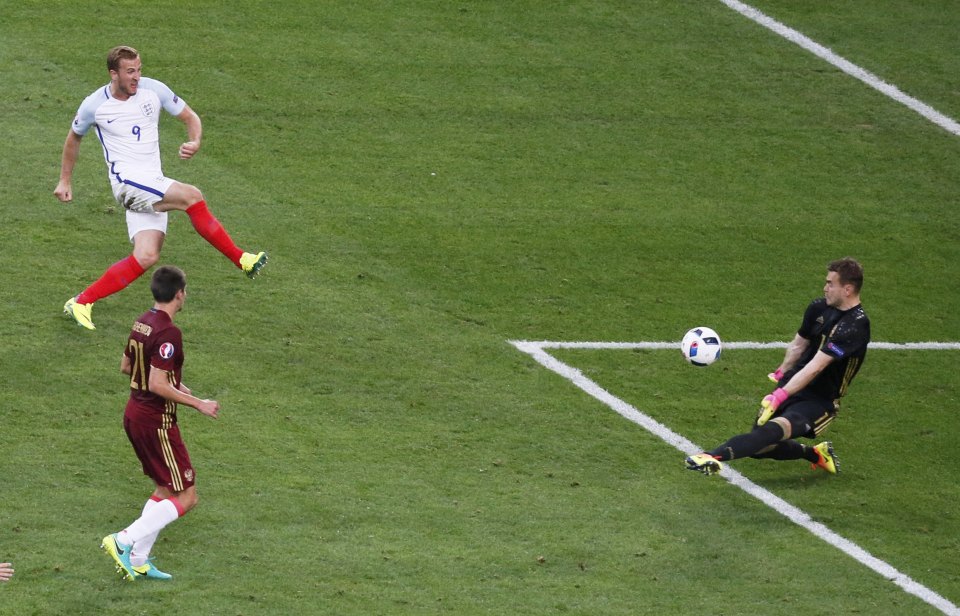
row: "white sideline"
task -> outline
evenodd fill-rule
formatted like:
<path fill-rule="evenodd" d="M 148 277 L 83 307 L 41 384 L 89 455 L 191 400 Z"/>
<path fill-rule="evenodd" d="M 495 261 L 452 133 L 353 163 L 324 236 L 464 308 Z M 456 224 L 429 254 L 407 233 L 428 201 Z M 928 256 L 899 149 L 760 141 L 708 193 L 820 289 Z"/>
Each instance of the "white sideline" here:
<path fill-rule="evenodd" d="M 730 8 L 784 38 L 796 44 L 851 76 L 861 81 L 897 102 L 902 104 L 954 135 L 960 136 L 960 123 L 941 113 L 919 100 L 906 94 L 895 86 L 884 81 L 872 73 L 856 65 L 799 32 L 779 22 L 750 6 L 737 0 L 719 0 Z"/>
<path fill-rule="evenodd" d="M 637 424 L 688 456 L 700 452 L 704 449 L 671 430 L 626 402 L 609 393 L 577 369 L 554 358 L 544 349 L 622 349 L 679 350 L 679 342 L 639 342 L 635 343 L 528 341 L 510 340 L 510 344 L 530 356 L 541 365 L 563 377 L 625 418 Z M 960 609 L 947 599 L 909 577 L 852 542 L 839 535 L 821 523 L 815 521 L 806 513 L 751 481 L 727 464 L 720 476 L 818 537 L 923 601 L 949 616 L 960 616 Z M 915 343 L 871 343 L 870 347 L 888 350 L 922 350 L 933 349 L 960 350 L 960 342 L 919 342 Z M 745 349 L 784 348 L 786 343 L 726 342 L 724 348 Z"/>
<path fill-rule="evenodd" d="M 543 349 L 598 349 L 646 350 L 679 349 L 679 342 L 653 341 L 636 342 L 572 341 L 547 341 L 511 341 L 512 345 L 523 344 L 537 345 Z M 868 348 L 872 349 L 893 350 L 960 350 L 960 342 L 945 342 L 929 341 L 900 343 L 884 342 L 870 342 Z M 745 349 L 749 350 L 786 348 L 787 342 L 723 342 L 724 349 Z"/>

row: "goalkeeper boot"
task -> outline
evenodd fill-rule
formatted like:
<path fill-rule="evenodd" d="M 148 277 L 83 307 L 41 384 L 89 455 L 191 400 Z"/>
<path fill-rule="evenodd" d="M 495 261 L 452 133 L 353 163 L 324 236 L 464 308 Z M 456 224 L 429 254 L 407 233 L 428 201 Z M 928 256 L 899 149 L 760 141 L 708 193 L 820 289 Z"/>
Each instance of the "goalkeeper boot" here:
<path fill-rule="evenodd" d="M 135 573 L 140 577 L 163 580 L 167 580 L 172 579 L 172 575 L 161 571 L 154 566 L 151 559 L 148 559 L 142 566 L 132 566 Z"/>
<path fill-rule="evenodd" d="M 692 470 L 701 472 L 706 475 L 712 475 L 720 472 L 722 468 L 722 464 L 712 456 L 706 453 L 701 453 L 696 455 L 688 456 L 685 460 L 687 470 Z"/>
<path fill-rule="evenodd" d="M 123 578 L 129 581 L 136 581 L 137 575 L 130 562 L 130 558 L 131 546 L 125 545 L 119 542 L 116 532 L 103 538 L 102 542 L 100 547 L 114 560 L 117 566 L 117 571 L 123 574 Z"/>
<path fill-rule="evenodd" d="M 811 469 L 821 468 L 832 474 L 836 474 L 840 472 L 840 464 L 830 441 L 825 441 L 812 447 L 818 456 L 818 461 L 811 464 Z"/>
<path fill-rule="evenodd" d="M 87 329 L 92 330 L 96 329 L 92 321 L 92 303 L 86 304 L 80 304 L 75 297 L 68 299 L 63 308 L 65 314 L 69 315 L 75 320 L 77 324 Z"/>
<path fill-rule="evenodd" d="M 240 259 L 240 266 L 244 273 L 250 278 L 255 278 L 266 264 L 268 260 L 268 255 L 264 252 L 260 252 L 258 253 L 243 253 Z"/>

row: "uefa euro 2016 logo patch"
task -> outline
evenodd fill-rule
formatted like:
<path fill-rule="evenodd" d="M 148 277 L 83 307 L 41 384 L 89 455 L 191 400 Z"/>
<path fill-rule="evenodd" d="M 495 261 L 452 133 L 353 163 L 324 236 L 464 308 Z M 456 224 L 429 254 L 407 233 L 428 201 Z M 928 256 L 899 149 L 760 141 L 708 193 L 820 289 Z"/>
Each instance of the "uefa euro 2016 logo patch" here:
<path fill-rule="evenodd" d="M 838 358 L 843 358 L 845 354 L 844 350 L 835 344 L 831 342 L 826 345 L 829 350 L 833 352 L 834 355 Z"/>
<path fill-rule="evenodd" d="M 164 342 L 160 347 L 159 352 L 160 356 L 164 359 L 170 359 L 174 354 L 174 345 L 168 342 Z"/>

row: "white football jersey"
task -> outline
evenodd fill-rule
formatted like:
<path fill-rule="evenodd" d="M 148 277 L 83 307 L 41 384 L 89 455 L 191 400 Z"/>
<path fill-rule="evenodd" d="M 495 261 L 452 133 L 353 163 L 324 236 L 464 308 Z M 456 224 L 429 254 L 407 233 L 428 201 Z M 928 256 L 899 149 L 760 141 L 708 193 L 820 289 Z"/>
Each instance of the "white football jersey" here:
<path fill-rule="evenodd" d="M 114 184 L 122 182 L 126 174 L 155 174 L 162 177 L 162 171 L 159 144 L 159 119 L 161 108 L 176 117 L 187 105 L 160 81 L 144 77 L 139 80 L 137 93 L 124 101 L 112 98 L 110 84 L 99 89 L 86 98 L 80 106 L 73 122 L 72 130 L 82 137 L 93 127 L 102 146 L 110 180 Z"/>

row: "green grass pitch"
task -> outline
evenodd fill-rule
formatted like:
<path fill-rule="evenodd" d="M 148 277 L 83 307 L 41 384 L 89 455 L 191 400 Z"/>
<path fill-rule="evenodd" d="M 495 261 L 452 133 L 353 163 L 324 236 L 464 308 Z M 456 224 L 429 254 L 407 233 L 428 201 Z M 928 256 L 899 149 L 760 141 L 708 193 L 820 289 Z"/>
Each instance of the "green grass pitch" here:
<path fill-rule="evenodd" d="M 2 264 L 0 295 L 0 561 L 13 560 L 17 575 L 0 588 L 0 614 L 498 614 L 934 615 L 942 613 L 727 483 L 684 472 L 680 453 L 516 350 L 509 340 L 677 341 L 690 326 L 709 325 L 728 341 L 788 340 L 833 257 L 856 255 L 866 266 L 865 302 L 878 341 L 960 341 L 959 138 L 714 0 L 455 2 L 46 2 L 27 0 L 4 7 L 0 21 Z M 81 98 L 106 81 L 105 54 L 116 43 L 140 49 L 146 74 L 169 83 L 204 119 L 203 149 L 191 162 L 175 158 L 183 127 L 167 117 L 160 128 L 166 174 L 198 186 L 238 244 L 272 254 L 265 273 L 252 283 L 195 234 L 185 216 L 173 214 L 162 260 L 187 270 L 188 305 L 179 318 L 187 344 L 186 384 L 224 405 L 218 422 L 181 408 L 180 419 L 198 474 L 199 507 L 164 531 L 153 553 L 173 582 L 123 584 L 97 546 L 102 536 L 134 520 L 150 491 L 119 423 L 127 393 L 118 362 L 131 321 L 150 304 L 147 278 L 95 305 L 96 332 L 81 331 L 60 313 L 62 304 L 129 251 L 121 212 L 112 204 L 99 145 L 85 138 L 69 205 L 54 199 L 63 140 Z M 960 548 L 957 351 L 872 351 L 829 435 L 844 463 L 844 474 L 829 478 L 798 463 L 734 462 L 742 474 L 954 604 L 960 603 Z M 960 16 L 951 1 L 812 3 L 758 0 L 753 5 L 952 118 L 960 118 Z M 669 351 L 564 349 L 552 352 L 618 397 L 694 442 L 708 447 L 747 427 L 781 350 L 729 350 L 714 367 L 694 370 Z"/>

